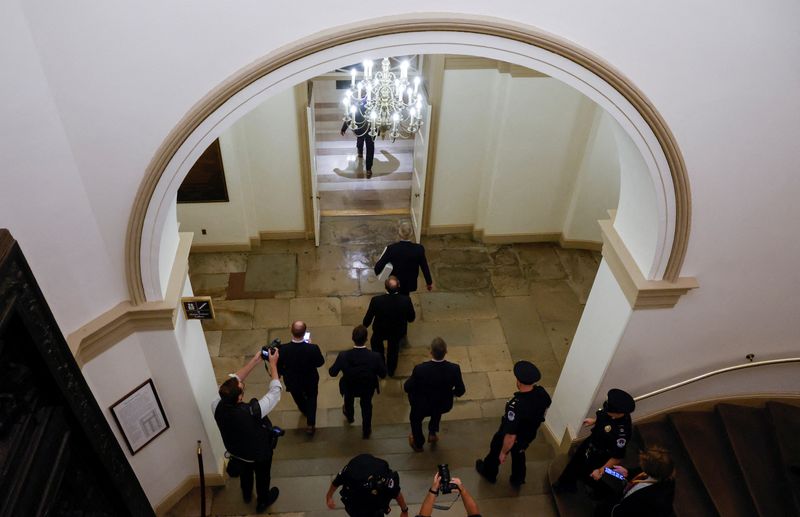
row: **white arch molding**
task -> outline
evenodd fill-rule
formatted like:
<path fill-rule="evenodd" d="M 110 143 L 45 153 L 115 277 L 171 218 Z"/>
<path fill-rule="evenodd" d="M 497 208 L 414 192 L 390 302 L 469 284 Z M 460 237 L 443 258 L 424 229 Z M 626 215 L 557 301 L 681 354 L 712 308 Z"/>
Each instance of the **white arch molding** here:
<path fill-rule="evenodd" d="M 139 193 L 129 228 L 129 285 L 134 303 L 162 301 L 169 271 L 164 271 L 162 253 L 175 252 L 171 246 L 161 248 L 179 187 L 194 162 L 213 140 L 268 97 L 332 69 L 382 55 L 433 54 L 461 54 L 500 60 L 540 71 L 573 87 L 594 101 L 613 117 L 629 137 L 643 157 L 656 197 L 655 210 L 658 227 L 652 263 L 639 265 L 648 280 L 674 280 L 678 275 L 688 236 L 688 189 L 682 160 L 667 128 L 643 96 L 636 106 L 630 100 L 631 94 L 623 86 L 640 95 L 636 89 L 598 59 L 583 51 L 591 59 L 594 70 L 565 55 L 575 51 L 575 46 L 526 27 L 524 35 L 543 39 L 552 49 L 517 39 L 486 33 L 501 27 L 496 20 L 476 31 L 451 17 L 447 22 L 468 30 L 416 30 L 371 36 L 305 53 L 257 77 L 233 77 L 229 83 L 247 82 L 221 100 L 217 91 L 218 106 L 204 114 L 202 100 L 194 111 L 205 116 L 193 122 L 184 120 L 154 159 Z M 377 31 L 390 32 L 398 25 L 381 21 L 372 27 Z M 351 26 L 338 31 L 342 34 L 354 34 Z M 653 128 L 654 120 L 661 131 L 657 135 Z M 213 103 L 215 95 L 213 91 L 206 103 Z M 609 76 L 623 84 L 611 84 Z M 443 25 L 426 19 L 425 24 Z M 246 69 L 238 76 L 246 76 Z"/>

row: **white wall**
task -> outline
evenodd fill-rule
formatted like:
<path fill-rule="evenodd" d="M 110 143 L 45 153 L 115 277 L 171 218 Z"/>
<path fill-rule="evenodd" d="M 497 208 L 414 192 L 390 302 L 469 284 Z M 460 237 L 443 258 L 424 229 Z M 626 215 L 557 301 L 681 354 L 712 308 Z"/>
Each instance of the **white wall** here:
<path fill-rule="evenodd" d="M 193 243 L 202 245 L 221 244 L 248 244 L 250 237 L 258 237 L 259 232 L 287 232 L 304 230 L 304 221 L 300 147 L 294 89 L 289 89 L 269 99 L 222 134 L 219 138 L 229 198 L 228 203 L 182 203 L 176 208 L 182 231 L 194 232 Z M 207 231 L 206 235 L 201 234 L 204 227 Z"/>
<path fill-rule="evenodd" d="M 550 77 L 514 77 L 496 69 L 445 70 L 440 115 L 430 225 L 435 226 L 471 226 L 484 232 L 485 236 L 563 233 L 567 239 L 601 242 L 597 219 L 608 217 L 606 211 L 617 206 L 619 183 L 615 141 L 610 133 L 613 121 L 609 116 L 603 124 L 598 106 L 570 87 Z"/>

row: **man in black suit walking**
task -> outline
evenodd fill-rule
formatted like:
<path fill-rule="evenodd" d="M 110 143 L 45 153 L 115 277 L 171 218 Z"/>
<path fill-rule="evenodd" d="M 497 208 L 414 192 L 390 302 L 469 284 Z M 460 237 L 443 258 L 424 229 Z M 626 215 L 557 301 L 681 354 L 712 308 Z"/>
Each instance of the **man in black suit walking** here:
<path fill-rule="evenodd" d="M 371 436 L 372 398 L 375 391 L 379 391 L 379 378 L 385 378 L 387 373 L 383 357 L 378 353 L 367 349 L 366 344 L 368 332 L 366 327 L 359 325 L 353 329 L 352 338 L 354 345 L 352 349 L 340 352 L 328 373 L 335 378 L 341 371 L 343 375 L 339 383 L 340 392 L 344 398 L 343 414 L 350 424 L 354 422 L 354 400 L 357 396 L 360 401 L 362 420 L 362 436 L 365 440 Z"/>
<path fill-rule="evenodd" d="M 397 277 L 400 283 L 400 293 L 406 295 L 417 290 L 417 278 L 421 268 L 429 292 L 432 288 L 433 283 L 424 248 L 421 244 L 414 243 L 410 241 L 413 235 L 413 229 L 408 221 L 400 222 L 399 231 L 400 241 L 389 245 L 384 251 L 375 266 L 374 271 L 376 275 L 380 275 L 387 263 L 392 263 L 392 274 Z"/>
<path fill-rule="evenodd" d="M 368 327 L 374 322 L 372 337 L 370 342 L 372 350 L 377 352 L 386 359 L 388 374 L 393 376 L 397 366 L 400 342 L 407 334 L 407 323 L 414 321 L 416 314 L 409 295 L 400 293 L 400 285 L 396 277 L 391 276 L 384 282 L 388 294 L 373 296 L 363 320 L 363 326 Z M 387 341 L 388 355 L 384 353 L 384 341 Z"/>
<path fill-rule="evenodd" d="M 295 321 L 291 327 L 292 341 L 280 348 L 280 358 L 278 364 L 278 371 L 284 378 L 286 389 L 292 396 L 298 408 L 307 419 L 307 426 L 306 433 L 312 437 L 315 433 L 315 429 L 319 376 L 317 368 L 323 365 L 325 360 L 318 346 L 307 341 L 306 333 L 307 325 L 302 321 Z"/>
<path fill-rule="evenodd" d="M 372 178 L 372 170 L 374 158 L 374 140 L 370 133 L 370 124 L 362 111 L 365 107 L 365 104 L 361 104 L 356 110 L 354 118 L 355 126 L 353 130 L 357 138 L 356 146 L 359 160 L 363 158 L 364 143 L 366 146 L 366 159 L 365 166 L 367 179 Z M 341 127 L 340 133 L 343 137 L 350 125 L 346 120 Z"/>
<path fill-rule="evenodd" d="M 409 401 L 411 405 L 410 420 L 412 433 L 409 437 L 409 443 L 414 451 L 419 452 L 423 450 L 424 438 L 422 428 L 422 421 L 424 417 L 430 416 L 428 428 L 429 432 L 428 443 L 434 443 L 438 441 L 439 426 L 442 414 L 450 411 L 453 406 L 453 398 L 464 395 L 465 389 L 459 365 L 445 360 L 447 345 L 442 338 L 436 337 L 431 344 L 431 360 L 415 366 L 411 375 L 404 385 L 404 390 L 408 393 Z"/>

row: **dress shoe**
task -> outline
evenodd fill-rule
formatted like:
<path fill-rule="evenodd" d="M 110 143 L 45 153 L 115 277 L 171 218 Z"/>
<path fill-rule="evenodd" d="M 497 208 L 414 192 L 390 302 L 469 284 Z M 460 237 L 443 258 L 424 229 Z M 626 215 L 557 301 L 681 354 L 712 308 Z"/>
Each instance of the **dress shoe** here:
<path fill-rule="evenodd" d="M 314 436 L 316 431 L 315 426 L 308 426 L 305 431 L 308 436 Z"/>
<path fill-rule="evenodd" d="M 358 153 L 357 158 L 362 159 L 363 157 L 363 153 Z"/>
<path fill-rule="evenodd" d="M 352 424 L 353 422 L 354 424 L 354 416 L 352 416 L 348 415 L 344 407 L 342 409 L 342 413 L 345 417 L 348 423 Z"/>
<path fill-rule="evenodd" d="M 438 434 L 429 434 L 427 442 L 433 444 L 439 441 Z"/>
<path fill-rule="evenodd" d="M 510 477 L 509 481 L 512 486 L 513 487 L 519 489 L 526 482 L 523 480 L 518 480 L 513 477 Z"/>
<path fill-rule="evenodd" d="M 252 493 L 245 495 L 243 493 L 243 501 L 247 504 L 249 504 L 252 500 Z"/>
<path fill-rule="evenodd" d="M 421 447 L 417 447 L 415 444 L 414 440 L 413 435 L 409 435 L 408 437 L 408 441 L 411 448 L 416 452 L 422 452 L 425 450 Z"/>
<path fill-rule="evenodd" d="M 369 439 L 371 435 L 371 429 L 367 429 L 362 431 L 362 438 L 365 439 Z"/>
<path fill-rule="evenodd" d="M 372 170 L 367 170 L 366 173 L 366 178 L 369 179 L 372 177 Z"/>
<path fill-rule="evenodd" d="M 479 459 L 475 461 L 475 468 L 478 473 L 485 479 L 491 483 L 496 483 L 496 477 L 488 477 L 484 472 L 484 464 L 483 460 Z"/>
<path fill-rule="evenodd" d="M 275 487 L 270 488 L 270 489 L 266 500 L 258 503 L 256 507 L 256 513 L 262 513 L 272 504 L 278 499 L 279 493 L 279 488 Z"/>

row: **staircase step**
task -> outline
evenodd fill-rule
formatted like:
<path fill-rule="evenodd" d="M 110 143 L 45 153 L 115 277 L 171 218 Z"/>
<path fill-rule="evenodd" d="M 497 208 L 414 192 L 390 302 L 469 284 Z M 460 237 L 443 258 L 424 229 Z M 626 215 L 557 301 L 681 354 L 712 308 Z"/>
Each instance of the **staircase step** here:
<path fill-rule="evenodd" d="M 346 177 L 335 173 L 326 173 L 318 172 L 317 179 L 319 185 L 326 183 L 344 183 L 363 182 L 368 180 L 357 178 Z M 384 182 L 405 181 L 410 182 L 412 179 L 412 172 L 400 172 L 396 171 L 383 176 L 374 176 L 369 181 L 373 183 L 378 182 Z"/>
<path fill-rule="evenodd" d="M 781 467 L 781 459 L 775 444 L 769 420 L 765 409 L 728 404 L 720 404 L 715 408 L 721 420 L 759 515 L 764 516 L 786 516 L 793 515 L 793 503 L 787 480 Z"/>
<path fill-rule="evenodd" d="M 756 511 L 745 482 L 719 417 L 715 413 L 703 412 L 679 412 L 670 414 L 669 418 L 718 512 L 724 516 L 737 516 L 746 517 L 756 515 Z"/>
<path fill-rule="evenodd" d="M 800 515 L 800 407 L 776 402 L 768 402 L 766 408 L 776 440 L 778 451 L 793 499 L 795 515 Z"/>
<path fill-rule="evenodd" d="M 669 451 L 675 467 L 675 489 L 674 510 L 677 517 L 698 516 L 711 516 L 718 515 L 709 496 L 691 461 L 671 425 L 665 421 L 637 425 L 644 447 L 659 446 Z"/>

